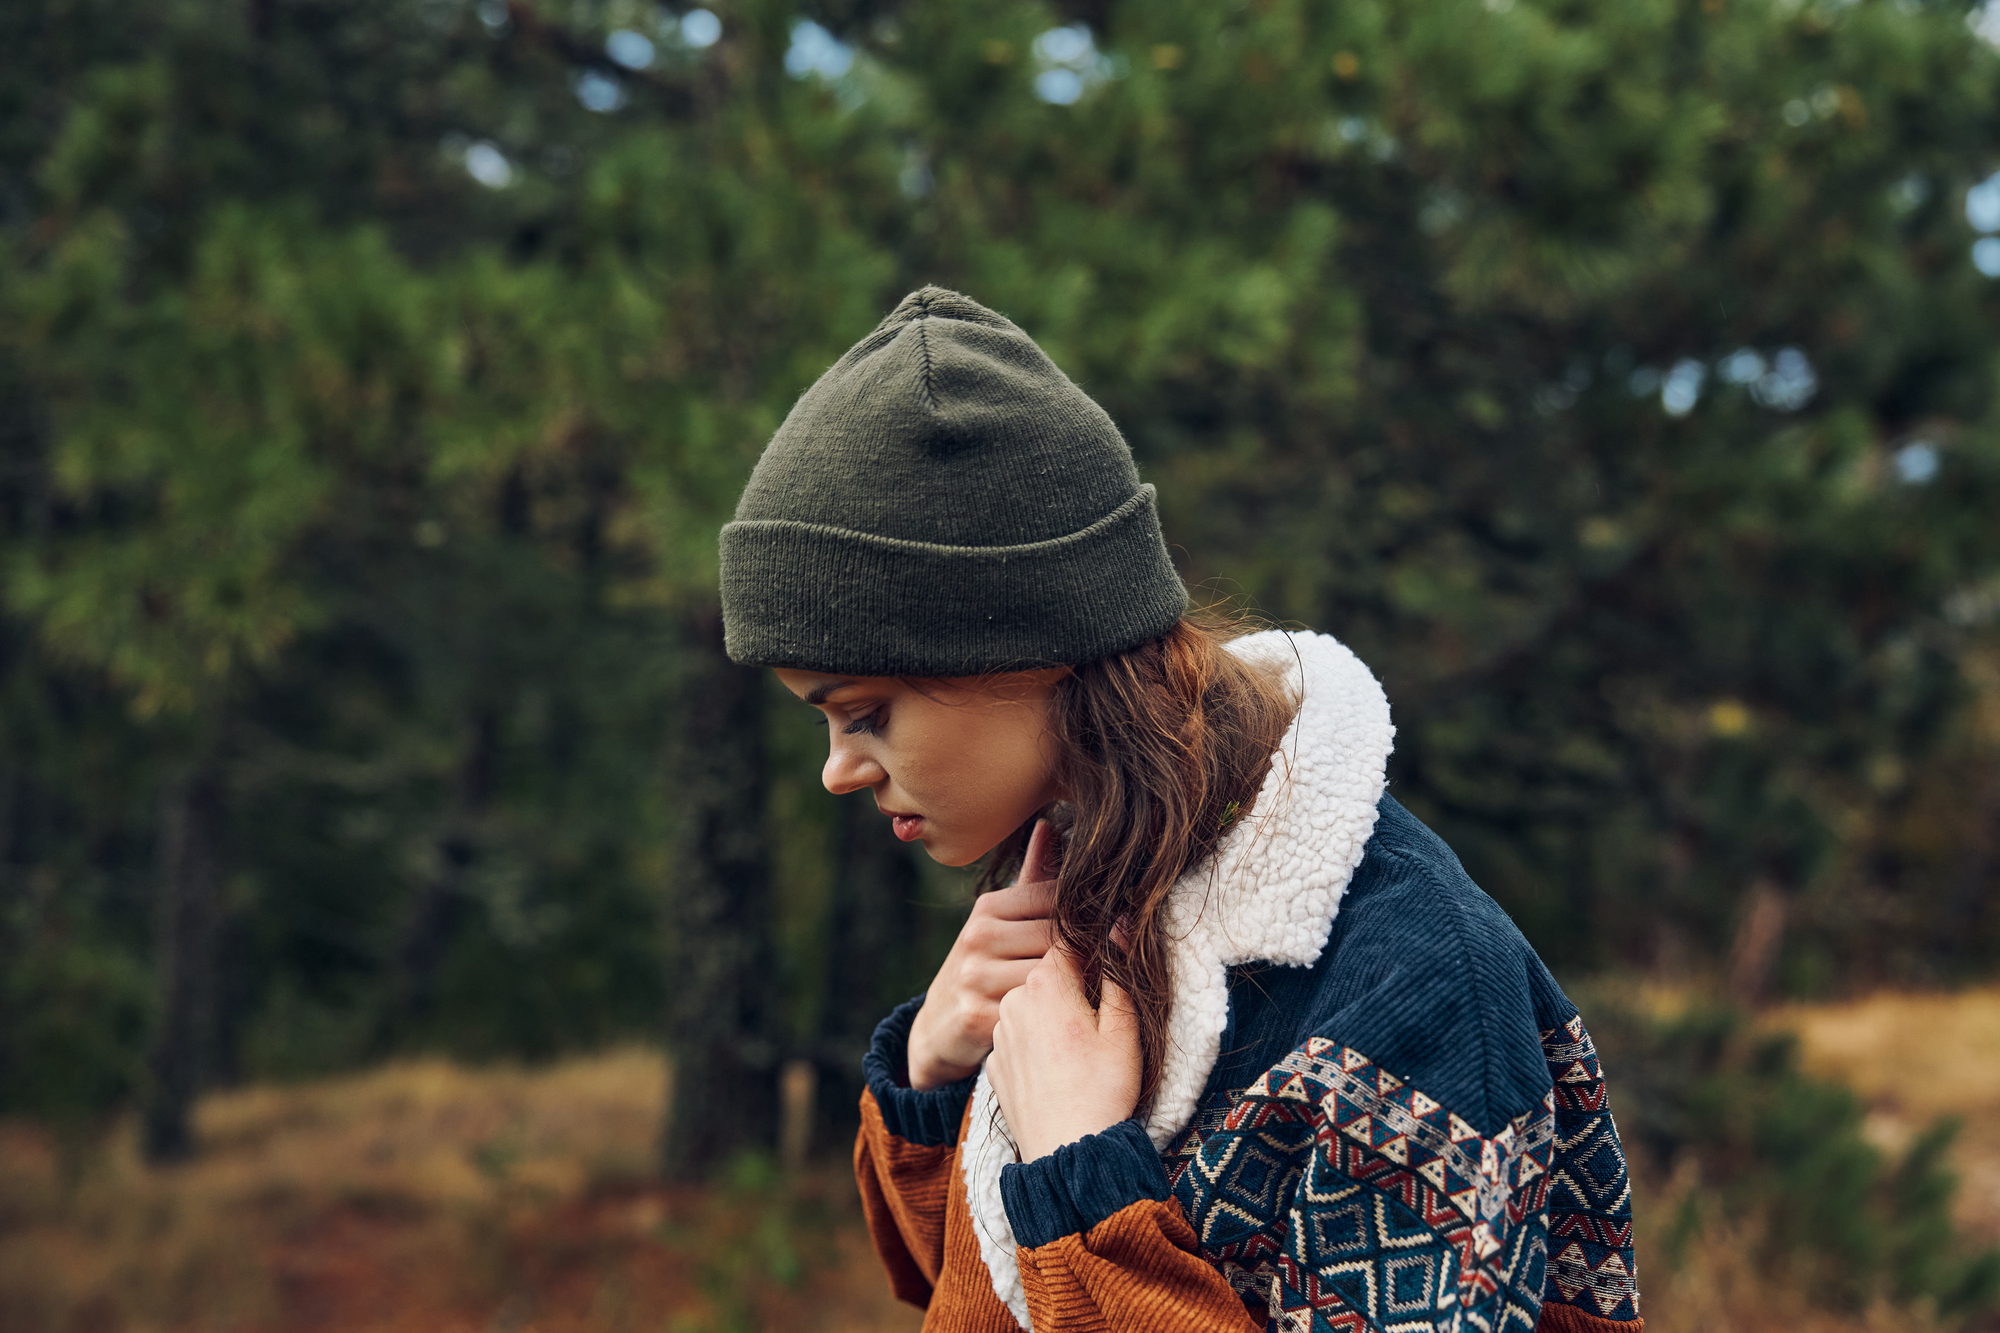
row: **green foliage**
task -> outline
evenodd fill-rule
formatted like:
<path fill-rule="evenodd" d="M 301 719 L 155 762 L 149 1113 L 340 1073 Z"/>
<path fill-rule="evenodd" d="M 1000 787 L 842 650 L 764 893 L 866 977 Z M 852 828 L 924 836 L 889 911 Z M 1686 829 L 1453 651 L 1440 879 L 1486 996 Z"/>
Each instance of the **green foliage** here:
<path fill-rule="evenodd" d="M 722 40 L 694 48 L 658 10 L 611 0 L 495 9 L 452 0 L 58 1 L 0 17 L 0 921 L 0 1099 L 44 1114 L 128 1097 L 157 1012 L 168 794 L 189 770 L 214 774 L 224 799 L 205 1040 L 210 1074 L 301 1073 L 413 1046 L 534 1055 L 656 1030 L 675 983 L 660 968 L 687 845 L 676 746 L 708 677 L 716 533 L 761 445 L 800 391 L 910 286 L 952 283 L 1019 319 L 1126 428 L 1190 582 L 1343 637 L 1383 676 L 1398 716 L 1393 782 L 1557 964 L 1718 969 L 1753 883 L 1786 905 L 1764 981 L 1793 990 L 1979 975 L 2000 955 L 1992 882 L 2000 848 L 2000 447 L 1994 403 L 2000 287 L 1972 266 L 1965 190 L 1999 163 L 2000 60 L 1952 4 L 1630 3 L 1024 3 L 721 3 Z M 925 961 L 908 945 L 855 981 L 856 878 L 900 875 L 812 791 L 809 739 L 781 717 L 740 746 L 779 765 L 761 821 L 775 866 L 776 1013 L 743 1047 L 833 1058 Z M 786 72 L 792 22 L 821 21 L 853 52 L 843 75 Z M 1071 105 L 1039 99 L 1054 24 L 1089 22 Z M 648 33 L 657 59 L 635 72 L 604 54 L 615 28 Z M 937 947 L 932 909 L 868 916 Z"/>
<path fill-rule="evenodd" d="M 0 1013 L 7 1021 L 9 1062 L 36 1074 L 9 1089 L 8 1109 L 60 1125 L 87 1125 L 131 1096 L 141 1079 L 138 1055 L 146 1030 L 152 996 L 151 976 L 105 929 L 102 903 L 80 894 L 80 902 L 54 902 L 55 875 L 43 873 L 12 903 L 4 937 L 14 963 L 0 983 Z M 69 892 L 91 888 L 71 882 Z"/>
<path fill-rule="evenodd" d="M 1862 1108 L 1851 1092 L 1801 1072 L 1790 1036 L 1759 1033 L 1729 1006 L 1704 1002 L 1665 1017 L 1623 1008 L 1614 997 L 1599 996 L 1591 1006 L 1593 1029 L 1616 1087 L 1621 1136 L 1657 1169 L 1691 1173 L 1732 1218 L 1754 1217 L 1761 1225 L 1767 1259 L 1796 1264 L 1808 1289 L 1828 1303 L 1859 1310 L 1878 1297 L 1932 1304 L 1942 1316 L 1961 1317 L 2000 1308 L 2000 1250 L 1976 1249 L 1956 1232 L 1950 1213 L 1957 1182 L 1945 1160 L 1959 1125 L 1945 1119 L 1922 1133 L 1898 1155 L 1888 1155 L 1867 1141 Z M 1690 1189 L 1667 1235 L 1669 1264 L 1703 1226 L 1703 1196 Z"/>

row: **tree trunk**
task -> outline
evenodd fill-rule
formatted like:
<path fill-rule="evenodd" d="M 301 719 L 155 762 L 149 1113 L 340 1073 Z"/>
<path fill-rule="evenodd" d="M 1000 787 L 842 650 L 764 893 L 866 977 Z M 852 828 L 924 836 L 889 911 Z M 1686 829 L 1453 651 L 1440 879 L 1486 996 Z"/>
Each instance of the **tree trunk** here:
<path fill-rule="evenodd" d="M 1932 942 L 1937 956 L 1951 964 L 1975 960 L 1981 940 L 1980 933 L 2000 855 L 2000 764 L 1990 767 L 1975 805 L 1974 816 L 1936 916 Z"/>
<path fill-rule="evenodd" d="M 160 905 L 157 941 L 160 990 L 160 1029 L 149 1057 L 150 1082 L 143 1107 L 143 1150 L 148 1161 L 162 1163 L 187 1159 L 194 1148 L 188 1117 L 211 1060 L 218 907 L 217 890 L 223 799 L 220 778 L 211 765 L 201 765 L 170 789 L 163 804 L 159 862 Z"/>
<path fill-rule="evenodd" d="M 775 1148 L 779 1096 L 774 1026 L 773 909 L 765 814 L 767 778 L 762 709 L 765 684 L 761 670 L 735 666 L 724 655 L 719 611 L 695 619 L 682 739 L 674 760 L 683 821 L 674 894 L 668 913 L 668 1044 L 672 1082 L 667 1124 L 663 1131 L 662 1172 L 670 1180 L 692 1180 L 709 1176 L 743 1148 Z"/>
<path fill-rule="evenodd" d="M 1785 894 L 1772 880 L 1760 878 L 1751 886 L 1732 946 L 1728 974 L 1728 992 L 1736 1002 L 1753 1009 L 1762 1005 L 1767 997 L 1771 975 L 1779 955 L 1786 923 L 1787 905 Z"/>
<path fill-rule="evenodd" d="M 471 739 L 462 762 L 452 804 L 439 844 L 437 870 L 426 880 L 403 921 L 393 950 L 391 980 L 371 1037 L 371 1047 L 379 1054 L 393 1050 L 407 1026 L 429 1014 L 435 1004 L 438 973 L 467 915 L 466 879 L 477 857 L 476 828 L 493 801 L 499 757 L 499 718 L 496 709 L 482 706 L 471 716 Z"/>
<path fill-rule="evenodd" d="M 908 847 L 896 841 L 868 793 L 839 797 L 834 844 L 835 863 L 819 1034 L 811 1053 L 819 1072 L 815 1122 L 830 1135 L 847 1138 L 858 1126 L 858 1102 L 863 1083 L 862 1061 L 875 1025 L 894 1007 L 921 989 L 929 978 L 917 974 L 919 871 Z"/>
<path fill-rule="evenodd" d="M 916 909 L 920 891 L 919 872 L 906 845 L 896 841 L 869 793 L 841 797 L 829 945 L 824 1034 L 851 1051 L 852 1074 L 857 1078 L 861 1057 L 875 1024 L 927 980 L 912 976 L 917 931 Z"/>

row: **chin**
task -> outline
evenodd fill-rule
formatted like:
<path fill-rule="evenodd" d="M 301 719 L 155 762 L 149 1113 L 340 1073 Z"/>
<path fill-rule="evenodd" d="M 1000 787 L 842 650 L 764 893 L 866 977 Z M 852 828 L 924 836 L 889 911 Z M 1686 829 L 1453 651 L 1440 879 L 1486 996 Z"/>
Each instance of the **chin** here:
<path fill-rule="evenodd" d="M 976 862 L 984 853 L 980 852 L 966 853 L 962 848 L 944 847 L 933 847 L 926 841 L 924 850 L 936 862 L 947 867 L 960 868 Z"/>
<path fill-rule="evenodd" d="M 926 838 L 921 840 L 925 851 L 933 861 L 946 867 L 961 868 L 973 864 L 990 851 L 992 847 L 968 847 L 964 839 Z"/>

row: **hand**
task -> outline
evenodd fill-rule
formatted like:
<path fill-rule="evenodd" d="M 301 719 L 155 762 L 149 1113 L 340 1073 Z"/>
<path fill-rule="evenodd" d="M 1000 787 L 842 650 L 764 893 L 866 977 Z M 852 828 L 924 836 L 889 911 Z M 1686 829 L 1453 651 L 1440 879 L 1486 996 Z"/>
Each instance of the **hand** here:
<path fill-rule="evenodd" d="M 1046 820 L 1038 821 L 1025 852 L 1021 874 L 1011 886 L 980 896 L 918 1011 L 907 1043 L 910 1086 L 922 1090 L 933 1089 L 974 1074 L 993 1046 L 993 1033 L 1002 997 L 1022 984 L 1048 950 L 1056 881 L 1048 869 L 1050 829 Z"/>
<path fill-rule="evenodd" d="M 1039 1159 L 1059 1147 L 1118 1124 L 1133 1115 L 1143 1072 L 1137 1018 L 1126 993 L 1108 978 L 1101 983 L 1101 1003 L 1094 1011 L 1086 1001 L 1081 971 L 1069 952 L 1056 946 L 1033 969 L 1024 984 L 1003 998 L 986 1070 L 1024 1163 Z"/>

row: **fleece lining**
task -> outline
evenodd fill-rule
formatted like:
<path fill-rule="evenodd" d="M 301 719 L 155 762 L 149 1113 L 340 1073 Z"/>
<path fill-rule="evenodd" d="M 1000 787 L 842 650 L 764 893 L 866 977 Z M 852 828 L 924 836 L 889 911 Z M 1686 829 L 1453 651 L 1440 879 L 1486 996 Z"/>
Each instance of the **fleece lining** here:
<path fill-rule="evenodd" d="M 1155 1150 L 1165 1150 L 1191 1121 L 1217 1057 L 1229 1014 L 1228 968 L 1253 961 L 1305 967 L 1319 960 L 1344 894 L 1374 829 L 1394 735 L 1385 694 L 1373 675 L 1348 648 L 1329 636 L 1271 631 L 1238 639 L 1230 648 L 1246 659 L 1286 666 L 1301 704 L 1255 803 L 1212 858 L 1188 872 L 1173 890 L 1166 911 L 1172 966 L 1171 1019 L 1160 1087 L 1143 1126 Z M 1017 1155 L 985 1070 L 975 1082 L 960 1160 L 980 1248 L 997 1295 L 1026 1330 L 1031 1326 L 1000 1174 Z"/>

